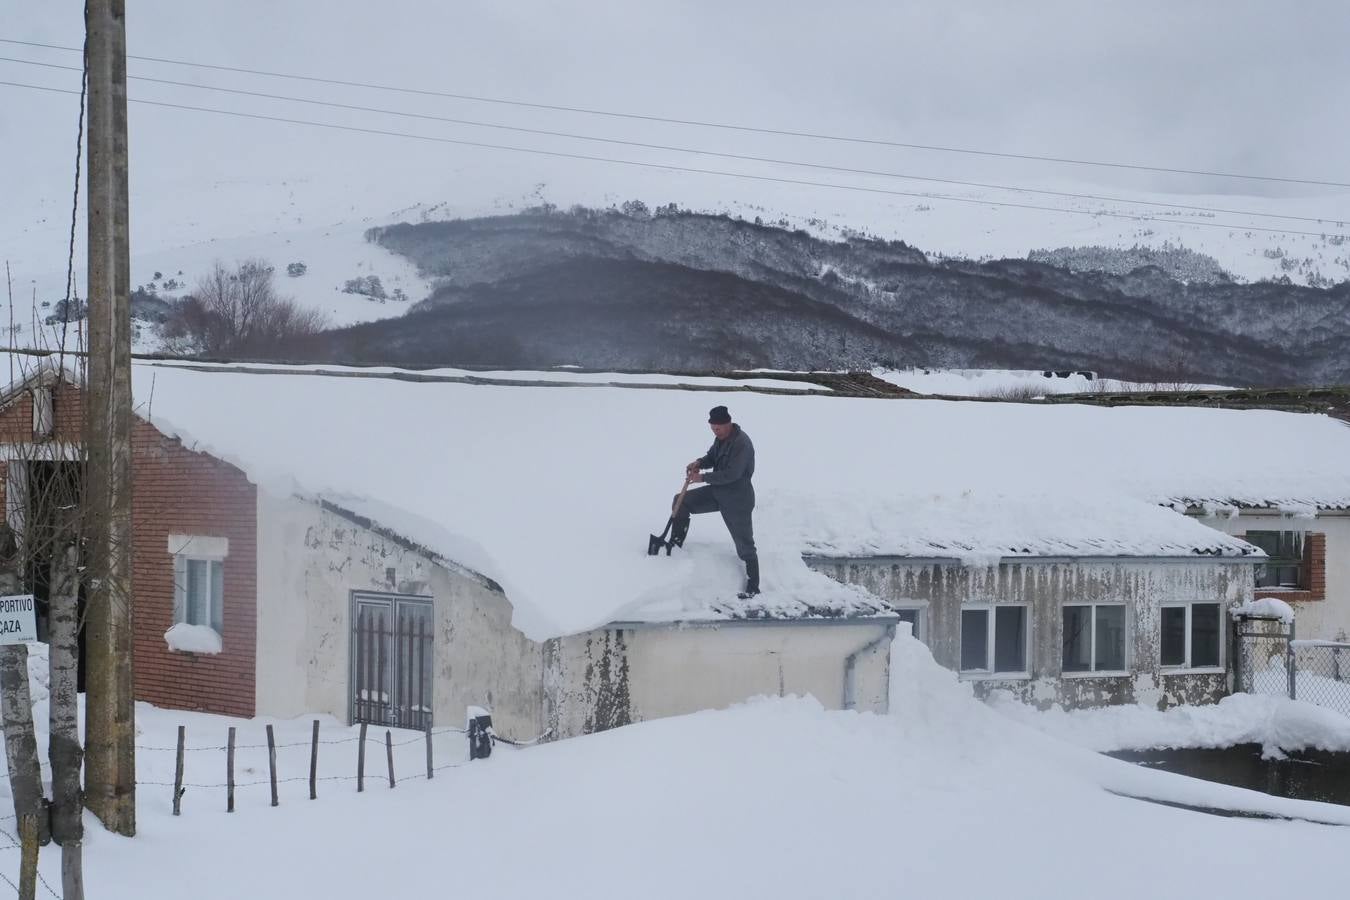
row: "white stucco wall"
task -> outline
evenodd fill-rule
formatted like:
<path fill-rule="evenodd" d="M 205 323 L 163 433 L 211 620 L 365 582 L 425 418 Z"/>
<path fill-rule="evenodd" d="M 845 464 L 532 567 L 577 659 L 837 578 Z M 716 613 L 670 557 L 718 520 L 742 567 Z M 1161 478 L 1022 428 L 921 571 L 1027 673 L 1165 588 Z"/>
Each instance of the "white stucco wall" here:
<path fill-rule="evenodd" d="M 812 695 L 828 709 L 852 708 L 885 713 L 889 704 L 889 653 L 893 626 L 888 622 L 814 624 L 755 622 L 712 625 L 602 629 L 549 642 L 546 652 L 550 726 L 557 737 L 568 737 L 638 721 L 726 707 L 758 695 Z M 852 682 L 846 692 L 846 662 L 856 653 Z"/>
<path fill-rule="evenodd" d="M 346 722 L 348 715 L 352 590 L 431 596 L 434 608 L 435 675 L 433 685 L 433 716 L 438 726 L 462 724 L 467 705 L 492 708 L 497 729 L 507 736 L 533 737 L 543 730 L 542 649 L 510 626 L 511 608 L 504 596 L 471 577 L 436 564 L 421 553 L 311 502 L 273 496 L 258 490 L 258 584 L 257 714 L 290 717 L 310 713 L 328 713 Z M 391 585 L 387 569 L 395 570 Z"/>
<path fill-rule="evenodd" d="M 1287 517 L 1274 513 L 1247 510 L 1232 518 L 1225 516 L 1199 517 L 1198 521 L 1230 534 L 1240 535 L 1248 531 L 1295 531 L 1325 533 L 1326 537 L 1326 596 L 1324 600 L 1295 603 L 1297 636 L 1304 639 L 1350 640 L 1350 515 L 1337 511 L 1320 513 L 1315 519 Z"/>

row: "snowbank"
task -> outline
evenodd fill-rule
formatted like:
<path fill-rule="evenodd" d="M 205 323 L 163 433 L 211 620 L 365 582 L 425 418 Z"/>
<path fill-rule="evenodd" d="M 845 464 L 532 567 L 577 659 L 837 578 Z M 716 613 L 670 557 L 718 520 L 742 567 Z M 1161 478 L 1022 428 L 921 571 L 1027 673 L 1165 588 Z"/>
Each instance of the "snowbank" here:
<path fill-rule="evenodd" d="M 169 649 L 173 651 L 206 654 L 219 654 L 222 650 L 222 637 L 215 630 L 207 626 L 178 623 L 165 632 L 164 637 Z"/>
<path fill-rule="evenodd" d="M 1235 618 L 1242 616 L 1247 616 L 1277 619 L 1287 624 L 1293 623 L 1295 619 L 1295 613 L 1291 606 L 1283 600 L 1271 596 L 1259 599 L 1249 599 L 1230 608 L 1230 614 Z"/>
<path fill-rule="evenodd" d="M 1082 747 L 1101 752 L 1171 748 L 1219 748 L 1242 744 L 1260 744 L 1267 755 L 1310 749 L 1350 752 L 1350 718 L 1319 706 L 1274 695 L 1234 694 L 1212 705 L 1178 707 L 1163 711 L 1144 706 L 1118 706 L 1099 709 L 1066 711 L 1056 708 L 1042 712 L 1019 702 L 1005 692 L 996 692 L 989 704 L 1005 716 Z"/>
<path fill-rule="evenodd" d="M 295 896 L 341 899 L 425 894 L 429 880 L 453 879 L 458 893 L 481 897 L 574 896 L 601 898 L 773 897 L 788 900 L 827 897 L 1079 897 L 1130 900 L 1167 886 L 1243 898 L 1286 894 L 1293 872 L 1302 890 L 1329 893 L 1341 887 L 1341 874 L 1326 862 L 1343 854 L 1345 829 L 1192 814 L 1115 794 L 1350 825 L 1350 808 L 1276 798 L 1118 762 L 1012 722 L 970 697 L 970 687 L 934 663 L 925 646 L 906 636 L 894 641 L 894 713 L 888 716 L 826 711 L 812 698 L 766 698 L 727 710 L 643 723 L 583 738 L 518 750 L 499 744 L 490 759 L 467 764 L 464 735 L 436 729 L 434 781 L 415 777 L 425 766 L 423 735 L 397 732 L 392 743 L 398 789 L 369 778 L 362 794 L 353 787 L 358 731 L 322 717 L 318 800 L 308 800 L 311 718 L 244 720 L 137 705 L 138 838 L 118 841 L 92 826 L 85 844 L 85 877 L 109 895 L 168 900 L 190 883 L 196 899 Z M 442 865 L 334 866 L 332 860 L 364 858 L 376 833 L 399 835 L 391 845 L 397 860 L 438 860 Z M 224 812 L 224 742 L 228 727 L 238 728 L 236 813 Z M 186 791 L 179 818 L 171 814 L 177 726 L 187 728 Z M 271 807 L 265 727 L 275 727 L 280 806 Z M 1234 847 L 1258 847 L 1282 865 L 1232 866 Z M 59 884 L 60 854 L 43 851 L 39 865 L 48 882 Z M 971 825 L 994 840 L 979 841 L 977 865 L 971 863 Z M 45 714 L 37 717 L 40 756 L 45 759 Z M 1120 866 L 1121 853 L 1150 861 L 1148 866 Z M 1175 853 L 1178 829 L 1185 831 L 1186 854 Z M 382 736 L 371 739 L 383 759 Z M 461 725 L 455 713 L 441 727 Z M 835 862 L 822 866 L 822 847 Z M 592 863 L 602 849 L 601 875 Z"/>
<path fill-rule="evenodd" d="M 644 607 L 690 609 L 712 609 L 732 599 L 741 582 L 730 541 L 716 516 L 696 517 L 686 549 L 669 558 L 645 556 L 647 535 L 661 530 L 686 462 L 707 449 L 707 409 L 725 402 L 757 444 L 757 541 L 765 554 L 782 554 L 764 568 L 765 600 L 806 607 L 844 601 L 831 581 L 808 571 L 796 556 L 910 555 L 987 562 L 1014 555 L 1242 556 L 1251 546 L 1157 504 L 1181 497 L 1350 499 L 1350 431 L 1330 418 L 1265 411 L 988 404 L 595 387 L 483 385 L 137 366 L 133 375 L 137 400 L 159 428 L 241 467 L 262 489 L 283 495 L 356 497 L 374 520 L 502 584 L 515 610 L 515 624 L 535 640 L 582 631 Z M 1275 453 L 1288 464 L 1272 468 L 1263 462 Z"/>

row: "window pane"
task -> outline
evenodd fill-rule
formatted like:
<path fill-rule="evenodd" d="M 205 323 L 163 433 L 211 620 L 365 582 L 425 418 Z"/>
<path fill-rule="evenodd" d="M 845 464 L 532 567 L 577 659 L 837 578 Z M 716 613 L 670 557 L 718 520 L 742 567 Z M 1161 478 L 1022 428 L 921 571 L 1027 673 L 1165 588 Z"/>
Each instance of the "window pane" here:
<path fill-rule="evenodd" d="M 1097 606 L 1096 611 L 1096 671 L 1120 671 L 1125 669 L 1125 608 L 1121 606 Z"/>
<path fill-rule="evenodd" d="M 1062 669 L 1066 672 L 1090 671 L 1091 667 L 1091 650 L 1090 637 L 1091 607 L 1081 606 L 1065 606 L 1063 610 L 1063 644 Z"/>
<path fill-rule="evenodd" d="M 1194 604 L 1192 609 L 1191 666 L 1196 667 L 1217 667 L 1220 663 L 1220 608 L 1218 603 L 1211 604 Z"/>
<path fill-rule="evenodd" d="M 960 667 L 962 671 L 981 670 L 988 670 L 988 657 L 987 610 L 963 610 L 961 616 L 961 660 Z"/>
<path fill-rule="evenodd" d="M 1021 672 L 1026 671 L 1025 651 L 1026 647 L 1026 609 L 1022 607 L 1000 606 L 995 609 L 995 656 L 994 671 L 999 672 Z"/>
<path fill-rule="evenodd" d="M 211 581 L 210 604 L 210 625 L 218 633 L 223 633 L 223 561 L 211 561 L 210 566 Z"/>
<path fill-rule="evenodd" d="M 1164 607 L 1161 611 L 1161 665 L 1166 666 L 1183 666 L 1186 662 L 1185 652 L 1186 648 L 1186 640 L 1185 625 L 1186 611 L 1185 607 Z"/>
<path fill-rule="evenodd" d="M 1300 587 L 1300 568 L 1297 566 L 1280 566 L 1276 568 L 1276 585 L 1283 587 Z"/>
<path fill-rule="evenodd" d="M 207 607 L 209 592 L 207 565 L 205 561 L 188 559 L 186 569 L 186 623 L 197 625 L 208 624 Z"/>

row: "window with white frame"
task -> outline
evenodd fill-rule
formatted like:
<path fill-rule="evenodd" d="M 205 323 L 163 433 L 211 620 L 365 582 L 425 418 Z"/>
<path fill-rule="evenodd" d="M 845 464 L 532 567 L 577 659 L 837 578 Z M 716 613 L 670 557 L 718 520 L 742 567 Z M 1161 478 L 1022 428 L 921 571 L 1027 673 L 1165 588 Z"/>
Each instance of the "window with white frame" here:
<path fill-rule="evenodd" d="M 169 552 L 173 558 L 174 580 L 174 623 L 209 627 L 218 634 L 223 633 L 224 577 L 223 563 L 228 554 L 228 538 L 207 536 L 172 534 L 169 538 Z"/>
<path fill-rule="evenodd" d="M 1189 669 L 1221 667 L 1221 625 L 1220 604 L 1216 602 L 1163 604 L 1161 610 L 1160 657 L 1162 667 Z"/>
<path fill-rule="evenodd" d="M 1127 623 L 1126 610 L 1123 604 L 1075 604 L 1063 606 L 1062 671 L 1067 673 L 1080 672 L 1122 672 L 1126 670 L 1126 647 Z"/>
<path fill-rule="evenodd" d="M 1028 636 L 1027 608 L 1023 605 L 998 604 L 990 606 L 963 607 L 961 613 L 961 650 L 960 669 L 962 673 L 1022 675 L 1027 674 Z"/>

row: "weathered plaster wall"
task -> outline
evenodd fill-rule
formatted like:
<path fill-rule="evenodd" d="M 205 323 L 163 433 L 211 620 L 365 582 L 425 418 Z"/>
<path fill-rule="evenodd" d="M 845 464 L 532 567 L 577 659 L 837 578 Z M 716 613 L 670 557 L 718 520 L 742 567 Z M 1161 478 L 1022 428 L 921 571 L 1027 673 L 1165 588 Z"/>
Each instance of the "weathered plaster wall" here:
<path fill-rule="evenodd" d="M 1326 534 L 1325 581 L 1325 595 L 1323 599 L 1291 603 L 1295 610 L 1298 637 L 1327 640 L 1350 640 L 1350 516 L 1337 511 L 1320 513 L 1316 519 L 1284 517 L 1277 513 L 1244 511 L 1232 518 L 1223 515 L 1199 517 L 1197 521 L 1230 534 L 1241 535 L 1249 531 L 1276 531 L 1287 530 Z"/>
<path fill-rule="evenodd" d="M 461 725 L 468 705 L 482 705 L 494 710 L 494 723 L 503 735 L 532 737 L 542 731 L 542 649 L 510 626 L 511 608 L 504 596 L 468 575 L 447 569 L 398 542 L 307 501 L 272 496 L 258 491 L 258 713 L 281 716 L 323 711 L 345 721 L 348 715 L 351 591 L 356 590 L 432 597 L 434 608 L 435 675 L 433 685 L 433 717 L 438 725 Z"/>
<path fill-rule="evenodd" d="M 1026 603 L 1030 631 L 1029 678 L 969 676 L 979 696 L 1000 688 L 1039 706 L 1089 706 L 1140 702 L 1165 706 L 1214 700 L 1226 693 L 1226 675 L 1223 671 L 1164 672 L 1159 661 L 1160 605 L 1165 602 L 1218 601 L 1226 606 L 1251 596 L 1253 577 L 1250 563 L 1211 560 L 1026 562 L 984 567 L 968 567 L 956 564 L 871 560 L 816 562 L 814 567 L 838 580 L 862 585 L 894 605 L 925 607 L 924 637 L 940 665 L 959 669 L 961 609 L 972 604 Z M 1065 602 L 1125 603 L 1126 607 L 1128 676 L 1062 673 L 1062 607 Z"/>
<path fill-rule="evenodd" d="M 812 695 L 828 709 L 852 708 L 883 713 L 888 709 L 890 640 L 894 626 L 880 622 L 811 625 L 758 622 L 709 625 L 602 629 L 549 642 L 546 646 L 546 682 L 549 701 L 548 721 L 555 737 L 569 737 L 640 721 L 713 708 L 723 708 L 757 695 Z M 856 654 L 852 667 L 846 662 Z"/>

